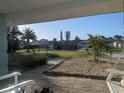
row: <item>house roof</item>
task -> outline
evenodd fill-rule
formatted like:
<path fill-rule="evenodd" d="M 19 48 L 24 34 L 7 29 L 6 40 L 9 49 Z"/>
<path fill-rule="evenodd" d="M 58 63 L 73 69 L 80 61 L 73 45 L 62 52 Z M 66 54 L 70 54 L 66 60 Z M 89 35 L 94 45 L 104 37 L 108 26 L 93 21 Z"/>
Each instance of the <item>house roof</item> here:
<path fill-rule="evenodd" d="M 5 15 L 7 20 L 7 24 L 10 25 L 16 25 L 27 24 L 39 22 L 43 22 L 57 20 L 65 19 L 70 18 L 86 16 L 101 14 L 107 13 L 118 12 L 124 11 L 123 10 L 123 0 L 0 0 L 0 13 Z"/>

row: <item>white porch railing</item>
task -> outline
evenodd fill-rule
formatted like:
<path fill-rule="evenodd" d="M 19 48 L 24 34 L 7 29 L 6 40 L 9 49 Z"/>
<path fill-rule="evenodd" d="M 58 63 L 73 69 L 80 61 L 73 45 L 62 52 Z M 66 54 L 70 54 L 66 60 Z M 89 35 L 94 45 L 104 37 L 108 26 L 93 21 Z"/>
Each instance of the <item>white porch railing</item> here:
<path fill-rule="evenodd" d="M 0 80 L 7 79 L 13 77 L 14 77 L 14 85 L 10 86 L 11 87 L 5 88 L 0 90 L 0 93 L 19 93 L 19 91 L 22 91 L 20 93 L 30 93 L 32 91 L 32 87 L 34 83 L 34 81 L 32 80 L 25 81 L 20 83 L 18 83 L 18 76 L 22 74 L 18 72 L 15 72 L 4 76 L 2 76 L 0 78 Z"/>
<path fill-rule="evenodd" d="M 109 72 L 108 78 L 107 76 L 106 82 L 110 91 L 110 93 L 124 93 L 124 88 L 121 84 L 121 81 L 122 80 L 123 80 L 124 78 L 124 61 L 123 63 L 124 60 L 121 59 L 121 55 L 124 55 L 123 52 L 122 52 L 118 58 L 117 61 L 112 69 L 111 69 L 106 70 Z M 114 80 L 113 78 L 115 78 L 115 77 L 120 79 L 122 79 L 121 80 Z"/>
<path fill-rule="evenodd" d="M 108 77 L 107 78 L 106 82 L 108 86 L 111 93 L 124 93 L 124 87 L 121 86 L 120 81 L 116 81 L 112 80 L 113 76 L 115 75 L 120 76 L 118 75 L 124 76 L 124 72 L 119 70 L 113 69 L 108 70 L 110 73 Z"/>

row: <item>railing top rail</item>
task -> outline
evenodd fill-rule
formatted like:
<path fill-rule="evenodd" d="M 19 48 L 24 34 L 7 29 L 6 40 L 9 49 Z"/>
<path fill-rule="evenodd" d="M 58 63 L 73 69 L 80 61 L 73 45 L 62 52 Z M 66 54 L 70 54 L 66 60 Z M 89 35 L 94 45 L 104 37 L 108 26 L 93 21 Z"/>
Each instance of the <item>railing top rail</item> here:
<path fill-rule="evenodd" d="M 7 93 L 11 91 L 18 90 L 16 89 L 21 88 L 26 86 L 30 86 L 34 84 L 35 82 L 33 80 L 30 80 L 23 82 L 13 86 L 3 89 L 0 90 L 0 93 Z"/>
<path fill-rule="evenodd" d="M 22 74 L 19 72 L 13 72 L 13 73 L 5 75 L 0 77 L 0 81 L 1 80 L 13 77 L 20 75 Z"/>

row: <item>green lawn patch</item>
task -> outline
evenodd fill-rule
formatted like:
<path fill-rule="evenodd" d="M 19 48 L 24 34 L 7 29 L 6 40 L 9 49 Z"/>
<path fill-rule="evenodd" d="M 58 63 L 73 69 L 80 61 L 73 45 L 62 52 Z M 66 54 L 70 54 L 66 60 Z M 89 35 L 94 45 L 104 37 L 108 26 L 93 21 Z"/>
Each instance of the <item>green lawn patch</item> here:
<path fill-rule="evenodd" d="M 60 51 L 54 50 L 54 52 L 51 48 L 50 52 L 48 49 L 47 51 L 43 49 L 40 51 L 37 50 L 39 49 L 35 49 L 35 54 L 44 54 L 51 58 L 57 57 L 61 56 L 59 57 L 88 57 L 88 55 L 87 51 Z M 31 54 L 27 52 L 26 49 L 24 49 L 22 50 L 17 51 L 17 52 L 22 54 L 25 55 Z M 43 50 L 43 51 L 42 52 L 42 50 Z M 51 50 L 52 50 L 52 51 L 51 52 Z"/>
<path fill-rule="evenodd" d="M 123 48 L 115 48 L 117 47 L 111 49 L 113 53 L 114 52 L 122 52 Z"/>
<path fill-rule="evenodd" d="M 88 53 L 84 51 L 83 52 L 73 51 L 55 51 L 57 52 L 52 52 L 48 54 L 53 54 L 57 55 L 61 57 L 88 57 Z"/>
<path fill-rule="evenodd" d="M 56 51 L 56 49 L 48 48 L 37 48 L 32 50 L 35 50 L 36 54 L 37 53 L 44 51 Z M 22 53 L 26 53 L 27 51 L 27 49 L 21 49 L 16 52 Z"/>

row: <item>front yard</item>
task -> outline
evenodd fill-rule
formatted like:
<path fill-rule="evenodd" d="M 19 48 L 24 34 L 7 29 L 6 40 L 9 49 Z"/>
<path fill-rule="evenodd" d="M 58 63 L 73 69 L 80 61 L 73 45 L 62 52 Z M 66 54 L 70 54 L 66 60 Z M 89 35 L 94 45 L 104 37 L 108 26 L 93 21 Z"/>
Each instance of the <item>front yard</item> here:
<path fill-rule="evenodd" d="M 107 75 L 106 69 L 113 67 L 114 63 L 112 62 L 103 61 L 97 62 L 97 63 L 93 61 L 89 61 L 88 55 L 86 51 L 49 51 L 30 53 L 19 51 L 17 53 L 9 55 L 9 63 L 15 67 L 19 68 L 23 64 L 24 67 L 31 66 L 31 69 L 27 70 L 25 70 L 22 72 L 23 74 L 21 78 L 25 80 L 33 79 L 36 82 L 35 85 L 34 85 L 37 90 L 40 90 L 45 87 L 49 87 L 50 89 L 54 91 L 58 91 L 62 93 L 86 93 L 86 91 L 85 91 L 87 88 L 87 93 L 91 93 L 93 91 L 95 93 L 100 93 L 98 92 L 105 93 L 109 93 L 109 91 L 105 82 Z M 60 58 L 61 62 L 56 62 L 55 60 L 51 60 L 52 59 L 57 57 Z M 69 59 L 65 61 L 61 60 L 62 56 L 64 58 L 66 57 L 71 59 Z M 53 63 L 61 63 L 56 66 L 57 65 Z M 32 67 L 33 66 L 36 68 L 32 69 Z M 42 59 L 47 58 L 44 60 Z M 38 66 L 41 65 L 42 65 L 44 66 Z M 50 59 L 51 61 L 48 61 Z M 45 65 L 42 64 L 47 64 Z M 20 68 L 23 69 L 25 68 Z M 38 65 L 37 63 L 38 61 Z"/>
<path fill-rule="evenodd" d="M 50 71 L 51 72 L 63 74 L 73 76 L 75 75 L 80 76 L 99 76 L 106 77 L 107 73 L 106 75 L 106 69 L 110 68 L 112 67 L 114 63 L 105 61 L 97 62 L 98 63 L 94 62 L 87 61 L 91 58 L 88 58 L 89 55 L 88 54 L 86 51 L 87 50 L 79 51 L 59 51 L 55 50 L 49 51 L 51 50 L 47 51 L 38 51 L 38 48 L 37 50 L 36 48 L 35 53 L 29 53 L 25 50 L 20 50 L 16 52 L 18 53 L 10 54 L 9 57 L 9 65 L 11 68 L 22 69 L 22 70 L 26 68 L 26 69 L 29 68 L 33 68 L 38 66 L 43 65 L 47 63 L 47 60 L 50 60 L 57 57 L 73 57 L 70 60 L 66 61 L 59 66 L 58 66 Z M 113 50 L 114 51 L 117 49 Z"/>

